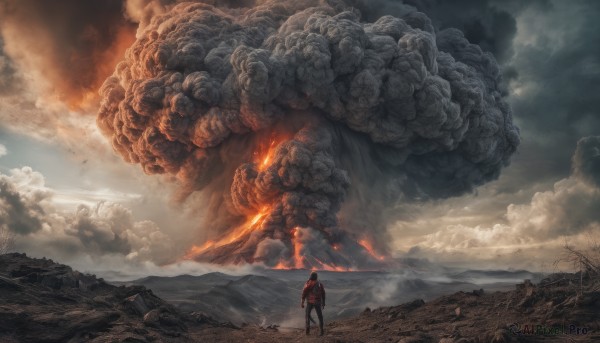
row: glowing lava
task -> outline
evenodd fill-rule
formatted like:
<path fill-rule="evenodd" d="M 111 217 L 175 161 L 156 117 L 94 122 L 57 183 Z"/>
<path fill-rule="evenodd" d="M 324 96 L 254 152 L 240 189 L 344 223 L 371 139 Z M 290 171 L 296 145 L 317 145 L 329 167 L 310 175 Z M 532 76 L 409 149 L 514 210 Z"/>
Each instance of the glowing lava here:
<path fill-rule="evenodd" d="M 289 140 L 289 136 L 285 134 L 278 134 L 277 136 L 271 135 L 268 146 L 265 141 L 265 143 L 261 143 L 257 150 L 254 154 L 255 158 L 255 162 L 258 167 L 258 171 L 261 172 L 267 169 L 273 161 L 278 148 L 281 143 L 287 140 Z"/>
<path fill-rule="evenodd" d="M 270 210 L 268 207 L 264 207 L 260 212 L 249 219 L 243 224 L 220 238 L 216 241 L 209 240 L 200 246 L 193 245 L 186 253 L 183 257 L 184 260 L 191 260 L 196 258 L 211 248 L 217 248 L 237 241 L 241 239 L 245 236 L 256 230 L 259 230 L 263 221 Z"/>
<path fill-rule="evenodd" d="M 269 148 L 261 163 L 260 164 L 260 168 L 258 169 L 262 170 L 266 169 L 268 167 L 270 160 L 271 160 L 275 150 L 273 148 L 275 144 L 275 140 L 271 140 L 271 142 L 269 146 Z"/>
<path fill-rule="evenodd" d="M 266 218 L 273 218 L 268 215 L 275 210 L 274 217 L 281 216 L 277 211 L 276 197 L 271 198 L 264 197 L 260 200 L 265 204 L 258 213 L 248 216 L 243 224 L 236 227 L 215 240 L 210 240 L 199 246 L 192 246 L 185 255 L 184 259 L 210 262 L 215 263 L 246 263 L 263 262 L 275 269 L 306 269 L 341 272 L 356 271 L 355 267 L 357 263 L 356 258 L 345 252 L 365 252 L 359 254 L 365 266 L 378 264 L 386 258 L 377 253 L 369 240 L 363 239 L 349 238 L 344 241 L 339 239 L 332 241 L 321 232 L 310 227 L 297 226 L 292 228 L 286 228 L 282 222 L 280 228 L 274 230 L 272 224 L 264 225 Z M 285 134 L 271 134 L 268 140 L 263 140 L 256 149 L 253 155 L 254 168 L 260 173 L 271 173 L 269 168 L 277 163 L 279 150 L 282 142 L 286 139 Z M 256 250 L 248 249 L 249 246 L 267 238 L 282 243 L 286 247 L 279 254 L 268 259 L 256 254 Z M 317 247 L 308 244 L 318 236 L 325 245 Z"/>
<path fill-rule="evenodd" d="M 357 242 L 365 249 L 365 251 L 368 253 L 373 257 L 380 261 L 385 260 L 385 256 L 381 255 L 378 254 L 374 249 L 372 245 L 369 241 L 365 239 L 362 239 Z"/>
<path fill-rule="evenodd" d="M 291 240 L 293 248 L 293 253 L 290 260 L 285 261 L 281 259 L 272 269 L 280 270 L 297 269 L 305 269 L 318 270 L 342 272 L 355 271 L 353 268 L 340 266 L 333 263 L 327 263 L 316 257 L 311 255 L 307 257 L 303 252 L 303 244 L 301 241 L 301 233 L 300 228 L 294 228 L 291 232 Z M 334 250 L 339 249 L 339 245 L 334 244 L 332 246 Z"/>

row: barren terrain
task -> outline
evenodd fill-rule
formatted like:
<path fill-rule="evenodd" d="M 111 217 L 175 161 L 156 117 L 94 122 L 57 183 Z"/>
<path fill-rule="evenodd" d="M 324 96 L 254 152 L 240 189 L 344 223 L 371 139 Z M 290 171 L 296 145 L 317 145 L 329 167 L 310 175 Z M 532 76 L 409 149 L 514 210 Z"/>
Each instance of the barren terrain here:
<path fill-rule="evenodd" d="M 390 301 L 389 306 L 363 309 L 360 313 L 344 319 L 332 320 L 333 313 L 329 306 L 325 308 L 326 325 L 324 337 L 319 337 L 316 327 L 308 337 L 297 327 L 248 323 L 237 325 L 228 321 L 217 320 L 210 313 L 184 310 L 168 303 L 143 286 L 115 286 L 93 276 L 80 273 L 50 260 L 29 258 L 22 254 L 0 255 L 0 341 L 5 342 L 343 342 L 550 342 L 589 342 L 600 341 L 600 293 L 584 275 L 566 274 L 555 274 L 535 284 L 528 281 L 521 282 L 508 291 L 490 291 L 483 289 L 456 292 L 427 301 L 416 299 L 397 305 Z M 239 285 L 241 281 L 266 282 L 267 277 L 233 277 L 231 287 Z M 216 287 L 227 276 L 211 274 L 204 277 L 205 283 L 212 279 Z"/>

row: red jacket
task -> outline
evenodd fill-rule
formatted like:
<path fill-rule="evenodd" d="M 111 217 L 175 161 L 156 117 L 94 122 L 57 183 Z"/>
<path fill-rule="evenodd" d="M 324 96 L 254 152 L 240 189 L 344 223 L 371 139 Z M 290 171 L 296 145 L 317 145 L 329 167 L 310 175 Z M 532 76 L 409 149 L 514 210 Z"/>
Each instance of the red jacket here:
<path fill-rule="evenodd" d="M 307 298 L 308 303 L 315 304 L 325 304 L 325 292 L 323 284 L 318 281 L 314 280 L 308 280 L 306 283 L 302 292 L 302 302 Z"/>

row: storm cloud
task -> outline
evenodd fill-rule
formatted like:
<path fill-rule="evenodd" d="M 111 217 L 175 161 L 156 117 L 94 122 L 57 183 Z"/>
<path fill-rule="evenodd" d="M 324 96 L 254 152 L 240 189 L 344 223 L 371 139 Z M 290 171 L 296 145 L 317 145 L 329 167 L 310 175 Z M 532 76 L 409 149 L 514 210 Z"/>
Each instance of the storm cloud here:
<path fill-rule="evenodd" d="M 577 148 L 573 157 L 573 169 L 576 176 L 584 181 L 589 183 L 593 186 L 600 187 L 600 136 L 592 136 L 588 137 L 585 137 L 578 141 Z"/>
<path fill-rule="evenodd" d="M 481 225 L 471 226 L 460 224 L 449 225 L 418 239 L 409 256 L 431 257 L 459 261 L 463 262 L 470 257 L 480 260 L 491 259 L 500 259 L 514 267 L 523 267 L 539 269 L 542 262 L 546 259 L 546 264 L 559 258 L 558 250 L 567 243 L 583 249 L 589 248 L 590 242 L 600 231 L 600 186 L 597 182 L 598 171 L 597 166 L 599 136 L 582 137 L 573 155 L 572 175 L 555 183 L 551 190 L 536 192 L 526 204 L 510 204 L 506 209 L 503 219 L 490 226 Z M 529 256 L 536 256 L 530 262 L 518 261 L 524 259 L 529 260 Z"/>

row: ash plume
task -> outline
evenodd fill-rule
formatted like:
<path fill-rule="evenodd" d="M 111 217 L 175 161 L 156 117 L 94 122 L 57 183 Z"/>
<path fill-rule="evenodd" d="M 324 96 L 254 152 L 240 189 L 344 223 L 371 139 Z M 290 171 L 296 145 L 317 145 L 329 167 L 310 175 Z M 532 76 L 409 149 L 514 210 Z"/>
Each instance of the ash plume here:
<path fill-rule="evenodd" d="M 384 212 L 401 202 L 457 196 L 497 177 L 519 144 L 519 130 L 513 125 L 511 109 L 504 99 L 500 71 L 493 56 L 467 41 L 461 32 L 453 28 L 435 32 L 429 18 L 415 11 L 402 18 L 383 16 L 370 22 L 361 19 L 361 13 L 344 1 L 306 1 L 260 1 L 217 7 L 201 2 L 164 5 L 138 32 L 138 37 L 112 75 L 101 88 L 102 104 L 96 121 L 118 152 L 127 162 L 140 164 L 146 173 L 173 175 L 182 184 L 182 199 L 200 190 L 209 199 L 204 227 L 212 229 L 213 239 L 188 251 L 187 258 L 223 263 L 261 262 L 274 267 L 368 268 L 386 257 Z"/>

